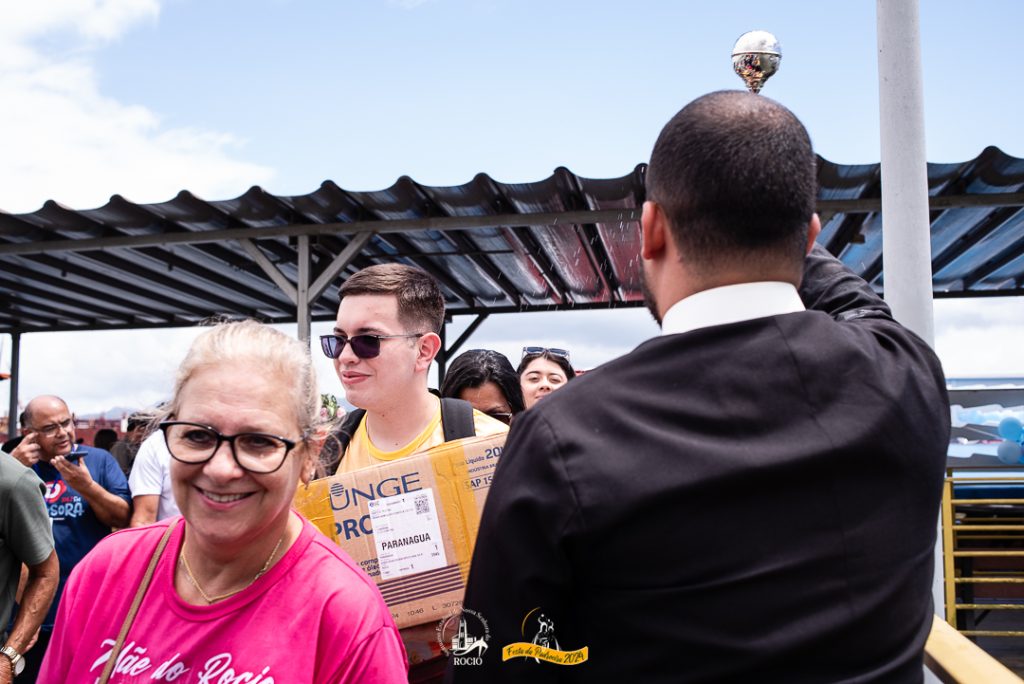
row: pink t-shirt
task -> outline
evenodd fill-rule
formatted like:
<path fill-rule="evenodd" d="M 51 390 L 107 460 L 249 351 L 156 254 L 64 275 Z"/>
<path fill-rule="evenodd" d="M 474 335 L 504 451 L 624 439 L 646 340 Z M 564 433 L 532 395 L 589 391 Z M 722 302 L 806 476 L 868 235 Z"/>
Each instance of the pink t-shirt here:
<path fill-rule="evenodd" d="M 211 684 L 331 684 L 343 682 L 407 683 L 407 660 L 399 634 L 377 588 L 353 561 L 305 520 L 299 538 L 270 571 L 239 594 L 209 606 L 194 606 L 183 601 L 173 588 L 174 573 L 185 525 L 183 520 L 173 532 L 130 630 L 110 684 L 164 682 Z M 59 608 L 56 625 L 38 681 L 43 684 L 92 683 L 98 680 L 156 545 L 172 518 L 144 528 L 126 529 L 104 539 L 72 572 Z"/>

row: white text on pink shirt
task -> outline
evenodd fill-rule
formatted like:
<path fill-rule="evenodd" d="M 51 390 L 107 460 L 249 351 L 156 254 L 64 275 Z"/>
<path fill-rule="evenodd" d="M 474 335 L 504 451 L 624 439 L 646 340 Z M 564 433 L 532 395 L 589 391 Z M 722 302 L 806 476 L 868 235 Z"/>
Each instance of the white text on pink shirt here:
<path fill-rule="evenodd" d="M 274 678 L 268 675 L 271 667 L 267 666 L 258 673 L 247 671 L 237 672 L 230 666 L 233 659 L 231 653 L 221 653 L 208 659 L 197 676 L 198 684 L 275 684 Z M 146 655 L 147 649 L 138 645 L 133 641 L 124 645 L 117 659 L 113 673 L 131 676 L 137 676 L 153 668 L 153 661 Z M 176 653 L 157 667 L 149 678 L 154 681 L 174 681 L 190 670 L 179 660 L 181 653 Z M 111 656 L 115 640 L 107 639 L 102 642 L 101 646 L 107 649 L 90 667 L 90 671 L 104 666 Z"/>

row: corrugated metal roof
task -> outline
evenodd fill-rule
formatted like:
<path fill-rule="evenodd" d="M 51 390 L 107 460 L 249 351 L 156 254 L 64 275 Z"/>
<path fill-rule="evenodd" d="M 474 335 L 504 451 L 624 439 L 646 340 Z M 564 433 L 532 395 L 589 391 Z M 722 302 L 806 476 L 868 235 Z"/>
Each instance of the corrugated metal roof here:
<path fill-rule="evenodd" d="M 0 332 L 190 325 L 211 315 L 250 316 L 273 322 L 296 321 L 296 306 L 288 287 L 302 296 L 307 282 L 313 289 L 310 312 L 313 321 L 335 317 L 336 286 L 347 274 L 371 264 L 398 260 L 425 268 L 442 283 L 451 314 L 632 306 L 641 305 L 638 215 L 643 199 L 643 164 L 621 178 L 588 180 L 560 167 L 549 178 L 532 183 L 502 184 L 482 173 L 460 187 L 429 187 L 402 176 L 391 188 L 370 192 L 349 192 L 328 181 L 306 196 L 274 196 L 255 186 L 235 200 L 205 201 L 184 190 L 168 202 L 140 205 L 117 196 L 98 209 L 72 210 L 51 201 L 31 214 L 0 214 Z M 1024 162 L 991 147 L 966 163 L 929 165 L 935 296 L 1020 295 L 1024 278 Z M 823 217 L 822 243 L 880 290 L 883 286 L 879 165 L 839 165 L 819 158 L 819 209 Z M 337 274 L 338 258 L 349 244 L 354 255 Z M 302 257 L 308 244 L 308 276 Z"/>

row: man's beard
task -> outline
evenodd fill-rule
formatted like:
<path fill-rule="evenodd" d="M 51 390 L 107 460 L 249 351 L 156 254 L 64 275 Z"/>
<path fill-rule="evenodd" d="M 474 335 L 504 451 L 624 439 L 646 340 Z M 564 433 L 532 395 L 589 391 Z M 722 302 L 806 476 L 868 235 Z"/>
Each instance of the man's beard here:
<path fill-rule="evenodd" d="M 654 293 L 649 288 L 646 277 L 646 271 L 641 263 L 640 274 L 640 285 L 645 305 L 658 325 L 661 326 L 662 322 Z"/>

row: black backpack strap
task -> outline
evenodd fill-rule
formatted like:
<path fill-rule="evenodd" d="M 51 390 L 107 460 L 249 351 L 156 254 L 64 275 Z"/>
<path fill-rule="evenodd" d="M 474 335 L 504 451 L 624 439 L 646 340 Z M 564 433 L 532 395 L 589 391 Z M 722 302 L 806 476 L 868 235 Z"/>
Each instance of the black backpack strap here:
<path fill-rule="evenodd" d="M 328 476 L 335 475 L 354 434 L 366 414 L 365 409 L 355 409 L 346 415 L 342 423 L 330 432 L 321 451 L 320 459 Z M 472 404 L 464 400 L 444 397 L 441 401 L 441 416 L 444 438 L 446 442 L 476 435 Z"/>
<path fill-rule="evenodd" d="M 464 400 L 452 398 L 441 398 L 441 418 L 445 442 L 475 436 L 475 425 L 472 405 Z"/>
<path fill-rule="evenodd" d="M 366 413 L 365 409 L 355 409 L 346 415 L 343 421 L 329 433 L 320 454 L 320 460 L 324 467 L 326 475 L 330 476 L 335 474 L 354 434 Z"/>

